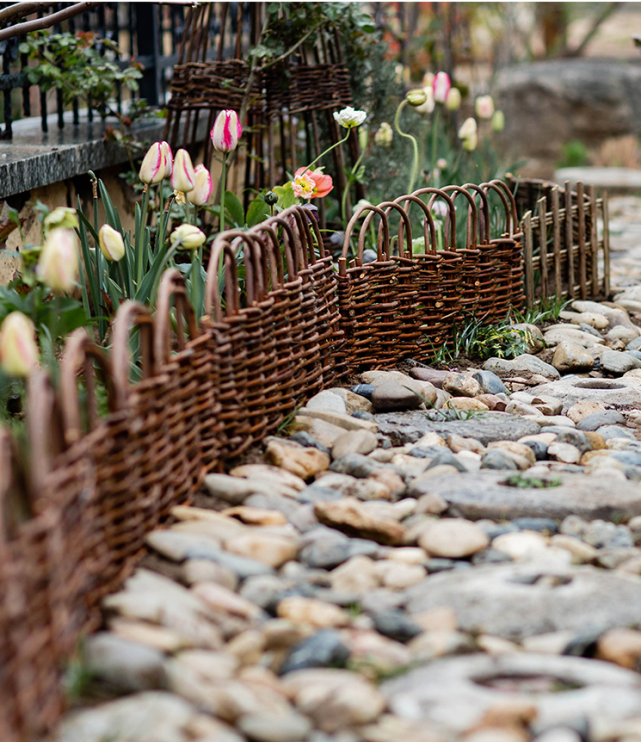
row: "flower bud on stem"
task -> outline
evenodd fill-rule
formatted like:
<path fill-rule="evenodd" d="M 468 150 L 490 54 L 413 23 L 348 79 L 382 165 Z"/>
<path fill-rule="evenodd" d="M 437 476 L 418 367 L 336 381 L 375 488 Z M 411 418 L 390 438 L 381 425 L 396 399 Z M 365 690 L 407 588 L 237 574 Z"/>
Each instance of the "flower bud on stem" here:
<path fill-rule="evenodd" d="M 397 109 L 394 121 L 394 126 L 399 135 L 410 140 L 413 146 L 413 164 L 407 193 L 412 193 L 414 188 L 414 184 L 418 175 L 419 165 L 419 153 L 418 144 L 415 137 L 402 131 L 400 127 L 400 115 L 404 107 L 408 104 L 408 100 L 404 99 Z"/>

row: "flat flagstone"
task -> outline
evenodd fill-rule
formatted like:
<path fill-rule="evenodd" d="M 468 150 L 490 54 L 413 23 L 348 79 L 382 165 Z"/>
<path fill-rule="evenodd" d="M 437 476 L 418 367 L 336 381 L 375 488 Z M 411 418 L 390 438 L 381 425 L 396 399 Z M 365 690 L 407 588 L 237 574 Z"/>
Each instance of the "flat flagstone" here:
<path fill-rule="evenodd" d="M 448 414 L 454 419 L 442 420 L 442 413 L 401 412 L 377 414 L 375 417 L 380 433 L 389 437 L 394 446 L 418 441 L 426 433 L 435 432 L 445 437 L 452 434 L 475 439 L 485 446 L 491 442 L 503 440 L 517 440 L 522 437 L 540 433 L 540 426 L 536 423 L 507 413 L 491 411 L 471 414 L 464 412 L 452 412 Z"/>
<path fill-rule="evenodd" d="M 503 483 L 516 472 L 483 470 L 464 474 L 453 474 L 416 480 L 410 485 L 408 494 L 414 497 L 430 494 L 440 495 L 449 506 L 449 514 L 460 516 L 473 520 L 482 518 L 507 519 L 522 517 L 543 517 L 559 520 L 574 513 L 586 519 L 628 519 L 641 513 L 641 487 L 632 482 L 620 481 L 613 488 L 611 478 L 606 474 L 577 474 L 554 472 L 554 476 L 561 480 L 561 485 L 543 488 L 510 486 Z"/>
<path fill-rule="evenodd" d="M 638 576 L 586 567 L 556 567 L 550 570 L 534 562 L 523 564 L 505 564 L 482 566 L 469 570 L 437 573 L 407 590 L 409 614 L 421 613 L 444 607 L 452 608 L 457 616 L 459 628 L 466 631 L 486 633 L 510 639 L 521 639 L 525 637 L 567 629 L 579 630 L 590 624 L 605 628 L 624 627 L 638 623 L 641 615 L 641 580 Z"/>
<path fill-rule="evenodd" d="M 428 721 L 438 723 L 449 729 L 462 732 L 478 725 L 486 714 L 501 707 L 509 714 L 510 705 L 515 712 L 517 703 L 523 711 L 530 706 L 533 732 L 555 726 L 571 725 L 577 718 L 624 719 L 638 715 L 641 702 L 641 677 L 637 674 L 610 664 L 585 658 L 515 653 L 497 656 L 477 655 L 440 660 L 383 683 L 381 689 L 391 711 L 401 717 L 413 721 Z"/>

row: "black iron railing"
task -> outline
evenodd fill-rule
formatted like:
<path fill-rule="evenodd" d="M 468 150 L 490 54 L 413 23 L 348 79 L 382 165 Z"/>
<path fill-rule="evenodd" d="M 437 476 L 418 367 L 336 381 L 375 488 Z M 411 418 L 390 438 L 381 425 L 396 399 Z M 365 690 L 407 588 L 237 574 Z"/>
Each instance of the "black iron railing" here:
<path fill-rule="evenodd" d="M 50 33 L 90 31 L 117 44 L 121 53 L 120 59 L 114 60 L 124 69 L 133 59 L 143 66 L 143 75 L 137 97 L 144 99 L 152 106 L 161 105 L 166 102 L 168 85 L 173 67 L 178 62 L 178 54 L 183 35 L 185 16 L 190 6 L 180 4 L 139 2 L 135 3 L 107 2 L 52 28 Z M 22 37 L 16 37 L 0 42 L 2 65 L 0 77 L 0 90 L 2 94 L 0 121 L 4 126 L 0 131 L 0 139 L 12 139 L 12 124 L 15 119 L 40 115 L 43 132 L 48 130 L 47 114 L 57 113 L 57 127 L 63 129 L 65 108 L 61 91 L 57 90 L 47 94 L 29 83 L 25 70 L 29 63 L 26 55 L 18 52 Z M 131 92 L 118 89 L 116 99 L 118 110 L 122 114 L 123 101 Z M 79 105 L 76 99 L 69 108 L 73 111 L 73 123 L 79 123 Z M 48 15 L 66 6 L 61 3 L 50 7 Z M 92 121 L 94 113 L 89 100 L 87 116 Z M 15 95 L 14 90 L 22 90 L 21 96 Z M 7 7 L 9 3 L 0 3 L 0 8 Z"/>

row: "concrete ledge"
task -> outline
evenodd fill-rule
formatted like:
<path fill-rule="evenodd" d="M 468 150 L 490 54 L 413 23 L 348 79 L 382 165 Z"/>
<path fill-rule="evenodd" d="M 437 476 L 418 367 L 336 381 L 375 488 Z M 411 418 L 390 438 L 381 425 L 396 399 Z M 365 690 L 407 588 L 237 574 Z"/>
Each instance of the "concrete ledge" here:
<path fill-rule="evenodd" d="M 555 171 L 554 180 L 561 185 L 566 181 L 570 181 L 573 186 L 580 181 L 586 185 L 593 185 L 600 189 L 606 190 L 610 193 L 628 193 L 641 191 L 641 169 L 618 167 L 577 167 L 573 168 L 563 168 Z"/>
<path fill-rule="evenodd" d="M 117 127 L 118 123 L 114 118 L 104 124 L 98 118 L 91 122 L 82 117 L 79 125 L 73 126 L 71 112 L 65 112 L 65 129 L 57 129 L 57 117 L 54 113 L 48 117 L 49 133 L 41 132 L 40 118 L 31 118 L 18 121 L 13 124 L 13 139 L 9 142 L 0 141 L 0 199 L 84 174 L 89 170 L 95 171 L 128 161 L 125 148 L 113 142 L 105 143 L 104 136 L 106 125 Z M 164 129 L 164 120 L 153 117 L 142 122 L 132 129 L 141 140 L 151 142 L 161 139 Z M 199 121 L 198 140 L 206 137 L 207 116 L 202 114 Z"/>

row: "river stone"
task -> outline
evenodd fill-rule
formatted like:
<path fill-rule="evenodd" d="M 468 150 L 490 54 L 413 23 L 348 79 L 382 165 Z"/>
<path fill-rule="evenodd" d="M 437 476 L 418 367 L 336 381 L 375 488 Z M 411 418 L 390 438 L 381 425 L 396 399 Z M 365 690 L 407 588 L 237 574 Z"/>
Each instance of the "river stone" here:
<path fill-rule="evenodd" d="M 290 649 L 280 669 L 280 675 L 297 670 L 314 667 L 343 667 L 351 654 L 349 648 L 344 644 L 338 631 L 331 629 L 323 629 L 295 645 Z"/>
<path fill-rule="evenodd" d="M 616 425 L 604 425 L 595 431 L 607 441 L 613 438 L 624 438 L 633 441 L 637 440 L 633 432 L 629 429 Z"/>
<path fill-rule="evenodd" d="M 429 419 L 438 415 L 418 412 L 387 413 L 375 415 L 380 432 L 390 438 L 393 444 L 401 446 L 407 443 L 413 443 L 429 432 L 435 432 L 444 437 L 453 434 L 468 438 L 474 438 L 486 447 L 492 441 L 507 440 L 516 440 L 527 435 L 532 435 L 540 433 L 540 426 L 535 422 L 501 412 L 488 411 L 473 416 L 466 420 L 456 419 Z M 641 401 L 641 389 L 639 395 Z"/>
<path fill-rule="evenodd" d="M 594 359 L 582 346 L 569 340 L 563 340 L 557 346 L 554 353 L 552 364 L 557 370 L 563 373 L 572 372 L 591 371 L 594 365 Z"/>
<path fill-rule="evenodd" d="M 600 363 L 603 370 L 613 374 L 621 375 L 635 368 L 641 368 L 641 361 L 631 354 L 633 353 L 609 350 L 605 350 L 600 356 Z"/>
<path fill-rule="evenodd" d="M 410 370 L 410 375 L 414 378 L 420 381 L 426 381 L 431 383 L 438 389 L 442 389 L 444 380 L 450 372 L 445 370 L 440 370 L 427 367 L 415 367 Z"/>
<path fill-rule="evenodd" d="M 448 503 L 450 514 L 474 520 L 485 518 L 497 520 L 524 517 L 544 517 L 559 520 L 574 513 L 588 520 L 600 518 L 607 520 L 628 519 L 641 513 L 641 488 L 631 482 L 619 481 L 615 488 L 607 475 L 588 475 L 553 472 L 563 483 L 559 486 L 542 488 L 514 487 L 503 484 L 510 472 L 484 470 L 473 473 L 441 476 L 422 480 L 416 480 L 408 487 L 408 496 L 417 497 L 430 493 L 438 494 Z"/>
<path fill-rule="evenodd" d="M 196 714 L 196 710 L 188 703 L 177 695 L 160 691 L 149 691 L 108 702 L 96 707 L 72 712 L 64 718 L 54 736 L 55 742 L 102 742 L 116 738 L 119 742 L 181 742 L 185 739 L 184 730 L 190 721 Z"/>
<path fill-rule="evenodd" d="M 482 392 L 481 386 L 477 379 L 468 374 L 452 372 L 446 376 L 443 382 L 443 389 L 456 397 L 475 397 Z"/>
<path fill-rule="evenodd" d="M 567 375 L 561 380 L 540 385 L 531 390 L 531 394 L 547 394 L 557 397 L 568 407 L 583 401 L 590 401 L 599 403 L 605 407 L 614 407 L 619 408 L 628 406 L 641 409 L 641 379 L 633 377 L 623 377 L 615 379 L 597 378 L 582 378 L 575 375 Z"/>
<path fill-rule="evenodd" d="M 482 369 L 505 374 L 527 371 L 531 373 L 539 374 L 547 378 L 554 379 L 559 379 L 561 374 L 551 365 L 532 355 L 524 354 L 512 360 L 493 358 L 488 359 Z"/>
<path fill-rule="evenodd" d="M 392 713 L 412 721 L 431 721 L 459 733 L 482 724 L 485 717 L 503 708 L 507 714 L 516 701 L 521 708 L 532 707 L 534 733 L 555 726 L 571 726 L 581 717 L 619 720 L 637 715 L 641 697 L 641 679 L 637 673 L 610 664 L 585 658 L 516 653 L 494 656 L 480 655 L 442 659 L 411 671 L 403 676 L 385 682 L 380 686 Z M 550 680 L 546 690 L 531 690 L 532 677 Z M 496 739 L 491 734 L 487 739 Z"/>
<path fill-rule="evenodd" d="M 313 396 L 305 405 L 306 409 L 334 412 L 343 414 L 347 414 L 347 408 L 344 400 L 332 391 L 328 390 L 324 390 Z"/>
<path fill-rule="evenodd" d="M 595 431 L 602 426 L 607 425 L 612 425 L 625 424 L 625 419 L 622 414 L 615 410 L 606 410 L 604 411 L 594 413 L 585 417 L 578 422 L 577 427 L 579 430 L 588 431 Z"/>
<path fill-rule="evenodd" d="M 499 377 L 491 371 L 487 370 L 478 370 L 473 373 L 473 376 L 479 384 L 483 393 L 492 394 L 494 395 L 503 393 L 506 394 L 508 390 L 507 389 Z"/>
<path fill-rule="evenodd" d="M 602 625 L 604 629 L 637 624 L 641 610 L 641 577 L 620 572 L 609 572 L 591 567 L 558 566 L 547 568 L 535 562 L 524 564 L 478 566 L 471 570 L 448 572 L 428 576 L 422 583 L 407 589 L 407 610 L 411 615 L 447 606 L 455 610 L 460 630 L 477 633 L 482 632 L 518 640 L 529 636 L 563 630 L 581 630 L 587 623 Z"/>
<path fill-rule="evenodd" d="M 376 387 L 371 397 L 371 401 L 377 413 L 378 412 L 413 409 L 419 407 L 422 401 L 420 396 L 421 390 L 418 386 L 417 382 L 410 380 L 406 382 L 402 382 L 395 379 L 391 379 Z M 412 388 L 415 383 L 417 386 Z"/>

